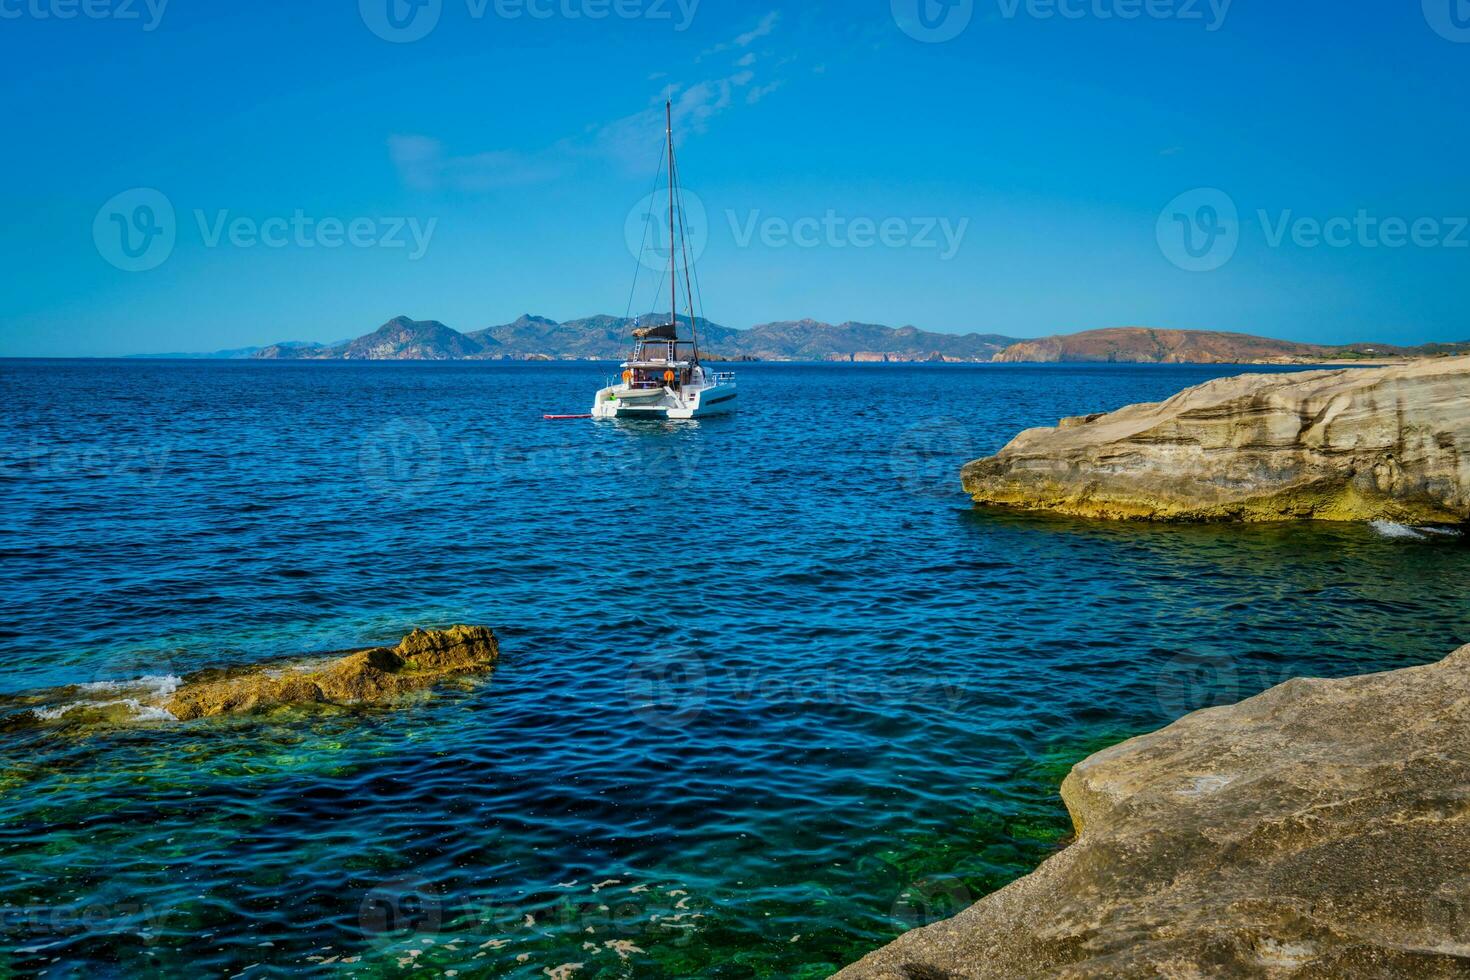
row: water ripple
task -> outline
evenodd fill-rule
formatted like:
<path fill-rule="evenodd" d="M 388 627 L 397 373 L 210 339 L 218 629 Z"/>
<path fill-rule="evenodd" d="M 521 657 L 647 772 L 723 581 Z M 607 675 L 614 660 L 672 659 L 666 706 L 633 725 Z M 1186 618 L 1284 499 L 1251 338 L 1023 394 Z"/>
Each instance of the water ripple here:
<path fill-rule="evenodd" d="M 9 403 L 0 424 L 0 467 L 9 518 L 0 532 L 1 629 L 9 668 L 0 679 L 0 714 L 33 708 L 27 690 L 184 674 L 196 668 L 391 642 L 413 624 L 486 623 L 500 630 L 505 658 L 488 682 L 442 691 L 405 709 L 107 728 L 32 725 L 4 732 L 0 774 L 0 973 L 282 975 L 349 967 L 373 976 L 411 967 L 523 977 L 582 961 L 582 976 L 818 977 L 909 927 L 944 916 L 1035 866 L 1070 832 L 1055 789 L 1069 767 L 1091 751 L 1200 707 L 1240 699 L 1296 674 L 1346 675 L 1436 659 L 1467 639 L 1466 544 L 1348 527 L 1160 528 L 974 512 L 956 488 L 957 467 L 1029 426 L 1163 396 L 1224 371 L 1206 368 L 748 367 L 742 415 L 684 427 L 546 425 L 541 411 L 583 403 L 598 366 L 0 363 Z"/>

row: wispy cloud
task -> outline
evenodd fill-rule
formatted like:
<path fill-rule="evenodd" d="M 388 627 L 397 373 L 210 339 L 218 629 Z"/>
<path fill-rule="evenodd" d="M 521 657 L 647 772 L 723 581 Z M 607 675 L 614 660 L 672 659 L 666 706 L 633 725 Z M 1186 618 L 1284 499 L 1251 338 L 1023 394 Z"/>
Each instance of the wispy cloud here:
<path fill-rule="evenodd" d="M 392 135 L 388 141 L 389 155 L 405 185 L 416 190 L 450 189 L 475 193 L 540 183 L 560 177 L 567 170 L 564 160 L 559 158 L 556 147 L 536 153 L 501 150 L 462 155 L 451 155 L 440 140 L 416 134 Z"/>
<path fill-rule="evenodd" d="M 756 41 L 769 36 L 774 32 L 780 20 L 780 11 L 771 11 L 761 18 L 754 28 L 737 36 L 730 41 L 717 44 L 701 53 L 697 60 L 701 60 L 715 54 L 733 49 L 742 49 L 747 48 Z"/>
<path fill-rule="evenodd" d="M 780 15 L 778 11 L 772 11 L 764 16 L 756 28 L 737 37 L 733 43 L 738 47 L 747 47 L 756 40 L 770 35 L 779 21 Z"/>
<path fill-rule="evenodd" d="M 738 104 L 755 105 L 785 84 L 782 78 L 759 79 L 755 67 L 760 61 L 754 51 L 735 60 L 732 73 L 690 83 L 666 81 L 661 94 L 641 111 L 604 124 L 591 126 L 578 136 L 568 137 L 540 151 L 498 150 L 455 155 L 438 138 L 408 133 L 389 137 L 389 155 L 406 187 L 422 191 L 451 190 L 480 193 L 535 184 L 560 178 L 585 159 L 611 161 L 633 173 L 642 173 L 648 166 L 649 147 L 656 146 L 664 130 L 664 100 L 670 100 L 675 128 L 681 132 L 705 132 L 711 120 Z M 774 32 L 781 16 L 773 10 L 749 30 L 708 52 L 745 48 Z M 667 76 L 655 72 L 648 81 L 661 81 Z M 775 60 L 774 69 L 794 59 Z"/>
<path fill-rule="evenodd" d="M 649 148 L 656 145 L 665 125 L 664 99 L 671 101 L 673 123 L 677 131 L 702 133 L 707 130 L 710 121 L 736 104 L 736 95 L 749 89 L 754 79 L 753 71 L 743 70 L 725 77 L 710 79 L 687 85 L 673 84 L 648 108 L 596 128 L 581 146 L 584 153 L 616 161 L 631 171 L 641 173 L 648 165 Z"/>
<path fill-rule="evenodd" d="M 748 91 L 746 99 L 747 104 L 753 105 L 759 102 L 763 98 L 779 89 L 785 83 L 781 80 L 777 80 L 766 84 L 752 88 Z"/>

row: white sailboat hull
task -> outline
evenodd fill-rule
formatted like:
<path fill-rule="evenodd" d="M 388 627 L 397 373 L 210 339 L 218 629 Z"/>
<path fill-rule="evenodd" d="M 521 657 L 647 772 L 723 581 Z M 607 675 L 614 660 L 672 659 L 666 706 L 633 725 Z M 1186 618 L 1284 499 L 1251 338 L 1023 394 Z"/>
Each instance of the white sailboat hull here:
<path fill-rule="evenodd" d="M 621 365 L 622 384 L 605 387 L 597 393 L 590 415 L 596 419 L 637 419 L 670 420 L 695 419 L 735 412 L 738 393 L 733 372 L 714 372 L 700 364 L 695 279 L 687 251 L 678 233 L 684 226 L 678 183 L 671 100 L 666 100 L 666 116 L 669 241 L 668 257 L 669 319 L 644 324 L 642 316 L 633 321 L 630 333 L 634 341 L 632 356 Z M 688 340 L 680 340 L 679 292 L 680 280 L 678 260 L 685 257 L 684 286 L 690 332 Z"/>
<path fill-rule="evenodd" d="M 693 419 L 735 412 L 738 405 L 738 387 L 732 380 L 704 387 L 687 387 L 680 391 L 664 388 L 653 398 L 644 391 L 630 393 L 626 387 L 621 385 L 605 388 L 598 392 L 592 410 L 593 417 L 599 419 Z"/>

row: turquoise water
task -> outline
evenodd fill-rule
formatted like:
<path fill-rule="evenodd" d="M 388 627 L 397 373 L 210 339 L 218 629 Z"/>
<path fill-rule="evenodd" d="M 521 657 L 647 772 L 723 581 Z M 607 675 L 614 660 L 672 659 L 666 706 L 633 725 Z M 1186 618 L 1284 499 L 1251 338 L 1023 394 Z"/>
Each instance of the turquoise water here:
<path fill-rule="evenodd" d="M 1055 791 L 1068 767 L 1093 750 L 1202 706 L 1238 700 L 1295 674 L 1344 675 L 1435 660 L 1470 638 L 1470 549 L 1456 539 L 1398 540 L 1354 526 L 1142 527 L 976 512 L 956 485 L 962 462 L 997 449 L 1021 428 L 1166 395 L 1236 368 L 752 365 L 741 369 L 741 415 L 673 426 L 541 422 L 542 412 L 582 412 L 608 365 L 402 365 L 0 361 L 9 406 L 0 421 L 5 672 L 0 677 L 0 863 L 0 971 L 69 976 L 447 973 L 535 977 L 580 962 L 574 976 L 816 977 L 1027 872 L 1063 843 L 1070 827 Z M 392 709 L 112 728 L 36 721 L 22 692 L 390 642 L 412 627 L 465 621 L 497 628 L 504 659 L 491 678 Z"/>

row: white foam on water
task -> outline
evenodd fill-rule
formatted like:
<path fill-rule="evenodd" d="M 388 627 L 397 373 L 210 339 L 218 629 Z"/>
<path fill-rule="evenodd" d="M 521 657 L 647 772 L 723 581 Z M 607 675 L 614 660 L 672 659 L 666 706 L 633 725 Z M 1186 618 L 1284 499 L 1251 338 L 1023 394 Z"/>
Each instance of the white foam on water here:
<path fill-rule="evenodd" d="M 139 690 L 158 697 L 166 697 L 171 695 L 184 683 L 178 675 L 146 675 L 135 679 L 119 681 L 103 681 L 86 683 L 75 686 L 76 690 L 91 693 L 106 693 Z"/>
<path fill-rule="evenodd" d="M 1440 536 L 1458 537 L 1462 536 L 1462 532 L 1458 529 L 1445 527 L 1432 527 L 1424 526 L 1416 529 L 1422 533 Z"/>
<path fill-rule="evenodd" d="M 126 698 L 107 701 L 77 701 L 50 708 L 33 708 L 30 712 L 40 721 L 58 721 L 73 711 L 85 709 L 99 710 L 114 707 L 125 707 L 133 718 L 144 721 L 177 721 L 176 717 L 166 710 L 152 705 L 145 705 L 135 698 Z"/>
<path fill-rule="evenodd" d="M 147 706 L 141 705 L 136 702 L 131 702 L 133 713 L 139 720 L 156 721 L 178 721 L 177 717 L 165 709 L 151 705 Z"/>
<path fill-rule="evenodd" d="M 1426 536 L 1413 527 L 1385 520 L 1375 520 L 1370 523 L 1370 528 L 1376 533 L 1383 537 L 1393 539 L 1420 540 L 1426 540 Z"/>

